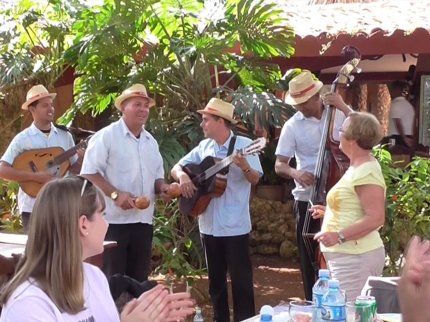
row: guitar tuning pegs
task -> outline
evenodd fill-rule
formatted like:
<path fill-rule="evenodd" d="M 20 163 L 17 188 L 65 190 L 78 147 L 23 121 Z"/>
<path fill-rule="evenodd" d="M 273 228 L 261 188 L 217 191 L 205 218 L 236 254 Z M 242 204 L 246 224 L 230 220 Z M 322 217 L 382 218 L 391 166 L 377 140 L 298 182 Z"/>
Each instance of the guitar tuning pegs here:
<path fill-rule="evenodd" d="M 362 71 L 362 69 L 357 67 L 356 69 L 356 73 L 361 73 Z"/>
<path fill-rule="evenodd" d="M 353 75 L 349 75 L 348 77 L 350 82 L 353 82 L 355 78 L 355 76 Z"/>

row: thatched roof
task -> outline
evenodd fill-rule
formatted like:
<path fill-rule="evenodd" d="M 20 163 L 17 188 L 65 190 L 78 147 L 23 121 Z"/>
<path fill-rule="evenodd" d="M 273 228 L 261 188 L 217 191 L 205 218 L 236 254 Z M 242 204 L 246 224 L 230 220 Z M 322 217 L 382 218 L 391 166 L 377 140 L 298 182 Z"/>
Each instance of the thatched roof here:
<path fill-rule="evenodd" d="M 307 5 L 324 5 L 340 3 L 348 4 L 351 3 L 363 3 L 376 2 L 381 0 L 309 0 L 305 2 L 307 2 Z"/>

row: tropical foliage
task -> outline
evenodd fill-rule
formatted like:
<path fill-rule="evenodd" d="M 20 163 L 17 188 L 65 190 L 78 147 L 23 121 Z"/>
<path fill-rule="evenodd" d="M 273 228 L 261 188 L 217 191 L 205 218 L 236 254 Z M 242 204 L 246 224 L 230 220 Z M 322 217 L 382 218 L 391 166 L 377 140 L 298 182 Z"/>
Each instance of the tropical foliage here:
<path fill-rule="evenodd" d="M 415 157 L 405 168 L 398 167 L 392 159 L 390 154 L 385 148 L 378 148 L 373 152 L 380 162 L 387 188 L 386 199 L 386 220 L 384 225 L 381 229 L 381 235 L 384 242 L 387 258 L 387 264 L 384 274 L 397 277 L 404 262 L 403 255 L 412 236 L 417 235 L 423 237 L 429 238 L 430 234 L 430 184 L 428 180 L 430 173 L 430 160 L 426 158 Z"/>
<path fill-rule="evenodd" d="M 266 130 L 269 134 L 274 127 L 279 127 L 294 111 L 274 95 L 281 72 L 279 66 L 270 60 L 277 56 L 289 57 L 294 52 L 292 42 L 294 35 L 276 4 L 265 0 L 225 0 L 221 1 L 185 0 L 105 0 L 91 6 L 76 0 L 21 0 L 0 11 L 0 31 L 3 41 L 0 45 L 0 92 L 9 96 L 11 86 L 40 82 L 52 89 L 65 73 L 75 72 L 74 88 L 75 102 L 58 122 L 69 125 L 78 113 L 107 114 L 112 120 L 118 117 L 118 111 L 112 107 L 115 99 L 122 90 L 137 82 L 144 84 L 157 101 L 157 107 L 151 110 L 151 118 L 146 127 L 158 141 L 164 161 L 166 176 L 176 161 L 201 140 L 200 116 L 196 111 L 203 108 L 210 98 L 218 96 L 233 103 L 242 122 L 238 130 L 252 137 L 256 131 Z M 164 273 L 173 268 L 176 277 L 194 276 L 204 264 L 194 220 L 187 222 L 177 213 L 177 207 L 174 203 L 165 209 L 158 207 L 155 215 L 154 244 L 165 260 L 156 270 Z"/>
<path fill-rule="evenodd" d="M 170 0 L 152 1 L 135 0 L 120 5 L 116 2 L 105 2 L 104 6 L 88 8 L 80 14 L 72 29 L 76 37 L 73 45 L 65 52 L 64 59 L 71 62 L 80 76 L 75 83 L 76 102 L 71 111 L 62 121 L 68 122 L 77 110 L 99 113 L 110 107 L 118 92 L 137 82 L 145 84 L 150 92 L 154 93 L 159 107 L 153 115 L 148 129 L 164 147 L 167 171 L 184 152 L 182 146 L 188 151 L 203 138 L 198 126 L 201 120 L 196 111 L 202 108 L 211 97 L 219 95 L 233 103 L 246 128 L 252 134 L 256 126 L 268 129 L 272 126 L 281 126 L 284 120 L 292 111 L 271 93 L 276 87 L 276 80 L 281 77 L 278 65 L 258 62 L 279 55 L 287 57 L 293 53 L 291 42 L 293 34 L 286 22 L 280 19 L 280 11 L 260 0 L 232 0 L 209 7 L 198 1 L 189 0 L 183 1 Z M 232 52 L 239 40 L 240 46 L 239 54 Z"/>
<path fill-rule="evenodd" d="M 292 47 L 293 32 L 274 5 L 264 0 L 232 0 L 217 2 L 189 0 L 133 0 L 127 1 L 107 0 L 97 6 L 87 6 L 77 1 L 53 0 L 43 2 L 28 0 L 21 0 L 12 7 L 2 11 L 0 33 L 5 41 L 0 46 L 0 58 L 3 65 L 0 74 L 3 86 L 15 84 L 37 78 L 51 86 L 72 66 L 78 76 L 74 84 L 75 102 L 71 108 L 59 121 L 65 124 L 70 124 L 77 112 L 99 114 L 106 110 L 110 111 L 115 97 L 124 89 L 137 82 L 145 84 L 157 101 L 158 109 L 154 111 L 151 123 L 147 127 L 161 143 L 167 171 L 185 151 L 195 146 L 202 137 L 198 128 L 200 118 L 196 111 L 202 108 L 211 97 L 217 95 L 233 103 L 244 126 L 239 128 L 251 136 L 256 129 L 268 130 L 272 127 L 282 125 L 285 119 L 294 112 L 273 94 L 277 81 L 281 76 L 279 66 L 269 62 L 272 57 L 280 56 L 289 57 L 294 51 Z"/>

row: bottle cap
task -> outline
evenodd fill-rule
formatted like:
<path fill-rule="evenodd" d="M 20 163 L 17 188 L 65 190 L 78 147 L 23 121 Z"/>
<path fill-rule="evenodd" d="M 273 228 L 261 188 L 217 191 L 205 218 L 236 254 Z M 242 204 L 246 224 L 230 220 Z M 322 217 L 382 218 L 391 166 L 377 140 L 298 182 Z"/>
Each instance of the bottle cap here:
<path fill-rule="evenodd" d="M 319 277 L 325 277 L 329 278 L 330 274 L 329 270 L 327 269 L 320 269 L 319 272 Z"/>
<path fill-rule="evenodd" d="M 328 286 L 331 288 L 339 288 L 339 281 L 335 279 L 332 279 L 328 281 Z"/>
<path fill-rule="evenodd" d="M 261 308 L 260 313 L 261 316 L 265 315 L 272 316 L 273 316 L 274 312 L 274 309 L 269 305 L 265 305 Z"/>

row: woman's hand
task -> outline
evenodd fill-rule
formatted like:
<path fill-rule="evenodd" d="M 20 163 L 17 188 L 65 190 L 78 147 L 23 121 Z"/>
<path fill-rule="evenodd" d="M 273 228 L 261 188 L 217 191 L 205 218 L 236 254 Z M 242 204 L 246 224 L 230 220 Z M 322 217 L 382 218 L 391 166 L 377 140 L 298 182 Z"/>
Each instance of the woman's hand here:
<path fill-rule="evenodd" d="M 315 235 L 314 240 L 316 240 L 321 243 L 325 246 L 327 247 L 331 247 L 339 243 L 338 239 L 338 235 L 337 232 L 320 232 Z"/>
<path fill-rule="evenodd" d="M 313 219 L 319 219 L 324 217 L 326 209 L 326 206 L 320 205 L 315 205 L 310 208 L 310 211 L 312 215 Z"/>
<path fill-rule="evenodd" d="M 164 321 L 171 322 L 184 321 L 186 317 L 194 313 L 195 311 L 194 307 L 196 303 L 190 298 L 190 294 L 185 292 L 179 293 L 169 294 L 169 313 L 167 317 Z"/>
<path fill-rule="evenodd" d="M 428 304 L 430 300 L 430 245 L 429 241 L 423 241 L 422 243 L 418 237 L 413 237 L 409 244 L 406 256 L 406 261 L 402 271 L 401 277 L 398 288 L 401 309 L 404 321 L 412 321 L 421 322 L 428 321 L 428 317 L 430 316 L 430 308 Z"/>
<path fill-rule="evenodd" d="M 137 300 L 135 299 L 129 302 L 124 308 L 121 314 L 121 322 L 160 322 L 181 321 L 194 312 L 194 301 L 191 300 L 189 293 L 180 293 L 170 294 L 161 284 L 142 294 Z"/>

